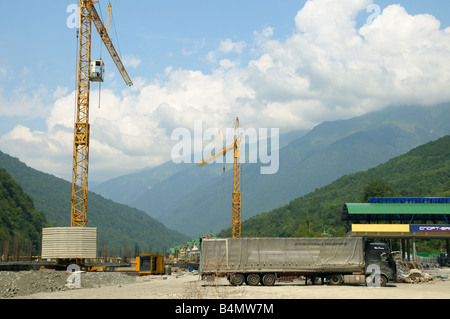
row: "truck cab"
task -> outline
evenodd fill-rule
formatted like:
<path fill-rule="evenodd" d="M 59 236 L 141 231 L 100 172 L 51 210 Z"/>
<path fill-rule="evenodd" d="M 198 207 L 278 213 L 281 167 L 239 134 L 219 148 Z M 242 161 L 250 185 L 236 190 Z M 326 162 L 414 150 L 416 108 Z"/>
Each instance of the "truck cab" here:
<path fill-rule="evenodd" d="M 395 262 L 391 252 L 387 244 L 383 243 L 365 242 L 365 265 L 366 263 L 365 271 L 368 279 L 367 283 L 377 285 L 384 286 L 389 281 L 396 282 L 396 275 L 397 271 Z"/>

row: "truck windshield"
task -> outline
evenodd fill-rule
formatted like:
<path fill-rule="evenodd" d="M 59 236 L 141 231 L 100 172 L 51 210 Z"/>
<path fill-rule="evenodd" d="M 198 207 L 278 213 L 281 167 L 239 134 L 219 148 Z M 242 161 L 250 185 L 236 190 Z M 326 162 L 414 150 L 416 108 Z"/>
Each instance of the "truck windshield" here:
<path fill-rule="evenodd" d="M 389 247 L 385 244 L 375 243 L 370 243 L 367 248 L 366 252 L 366 256 L 369 262 L 370 261 L 388 261 L 392 258 Z"/>

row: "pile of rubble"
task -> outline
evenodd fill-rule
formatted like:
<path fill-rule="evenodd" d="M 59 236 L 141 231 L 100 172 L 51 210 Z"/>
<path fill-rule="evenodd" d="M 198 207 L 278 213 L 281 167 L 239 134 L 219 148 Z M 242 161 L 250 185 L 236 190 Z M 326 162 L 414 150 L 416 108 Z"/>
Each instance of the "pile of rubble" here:
<path fill-rule="evenodd" d="M 75 276 L 63 271 L 45 269 L 41 270 L 19 271 L 0 271 L 0 298 L 10 298 L 29 295 L 41 292 L 47 292 L 62 291 L 77 288 L 95 288 L 105 286 L 118 286 L 129 283 L 135 283 L 138 277 L 126 273 L 108 272 L 82 272 Z"/>
<path fill-rule="evenodd" d="M 425 272 L 422 267 L 415 268 L 411 268 L 411 265 L 397 263 L 397 282 L 410 283 L 414 283 L 429 282 L 435 280 L 444 280 L 448 279 L 448 275 L 434 274 L 429 273 L 431 272 Z"/>
<path fill-rule="evenodd" d="M 397 280 L 398 282 L 411 283 L 428 282 L 434 280 L 434 276 L 424 272 L 418 269 L 412 269 L 406 272 L 399 272 L 397 276 Z"/>

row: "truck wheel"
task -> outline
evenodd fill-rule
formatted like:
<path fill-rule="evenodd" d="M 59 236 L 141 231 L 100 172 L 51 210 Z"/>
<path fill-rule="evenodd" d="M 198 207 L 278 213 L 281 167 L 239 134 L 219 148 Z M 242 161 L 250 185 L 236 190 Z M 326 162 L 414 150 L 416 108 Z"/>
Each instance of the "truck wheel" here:
<path fill-rule="evenodd" d="M 313 285 L 315 285 L 323 283 L 323 279 L 320 277 L 315 275 L 315 276 L 310 277 L 311 283 Z"/>
<path fill-rule="evenodd" d="M 385 287 L 388 281 L 387 277 L 386 277 L 383 275 L 381 275 L 379 279 L 380 288 L 381 287 Z"/>
<path fill-rule="evenodd" d="M 366 277 L 366 283 L 369 287 L 370 283 L 372 288 L 374 286 L 379 287 L 385 287 L 388 281 L 387 277 L 384 275 L 380 275 L 373 278 L 369 277 L 371 276 Z"/>
<path fill-rule="evenodd" d="M 273 286 L 275 284 L 276 280 L 276 276 L 273 274 L 265 274 L 262 279 L 262 284 L 265 286 Z"/>
<path fill-rule="evenodd" d="M 338 274 L 333 274 L 328 277 L 328 282 L 332 285 L 338 285 L 342 284 L 343 280 L 343 279 L 342 275 Z"/>
<path fill-rule="evenodd" d="M 234 286 L 241 286 L 245 281 L 245 279 L 243 275 L 241 274 L 232 274 L 229 278 L 229 282 Z"/>
<path fill-rule="evenodd" d="M 253 286 L 255 286 L 259 284 L 260 280 L 260 276 L 257 274 L 249 274 L 247 277 L 246 281 L 248 285 Z"/>

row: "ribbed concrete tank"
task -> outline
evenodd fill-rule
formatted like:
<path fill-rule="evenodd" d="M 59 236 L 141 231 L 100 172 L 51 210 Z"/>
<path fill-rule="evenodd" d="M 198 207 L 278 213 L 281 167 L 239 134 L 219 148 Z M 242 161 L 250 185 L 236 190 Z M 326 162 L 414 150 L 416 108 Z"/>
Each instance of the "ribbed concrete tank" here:
<path fill-rule="evenodd" d="M 42 248 L 41 259 L 52 259 L 59 258 L 72 259 L 81 258 L 88 259 L 97 257 L 97 228 L 87 227 L 54 227 L 50 228 L 44 228 L 42 234 Z"/>

